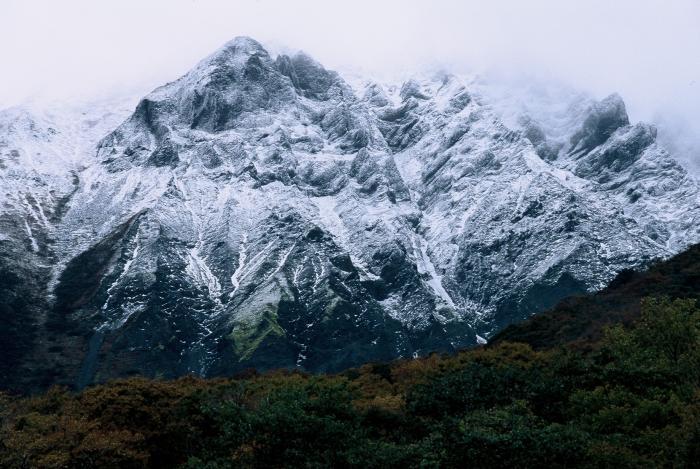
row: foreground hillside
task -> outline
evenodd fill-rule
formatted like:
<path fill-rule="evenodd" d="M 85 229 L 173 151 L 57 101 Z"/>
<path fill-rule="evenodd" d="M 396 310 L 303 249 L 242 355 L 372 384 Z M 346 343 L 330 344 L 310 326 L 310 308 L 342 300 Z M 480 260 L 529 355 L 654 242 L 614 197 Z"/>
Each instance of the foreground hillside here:
<path fill-rule="evenodd" d="M 5 396 L 0 402 L 0 467 L 565 467 L 692 467 L 700 456 L 700 310 L 693 299 L 666 297 L 640 299 L 648 291 L 644 285 L 666 286 L 672 296 L 696 296 L 699 260 L 697 247 L 644 273 L 626 274 L 597 297 L 575 300 L 580 305 L 590 305 L 595 324 L 630 319 L 627 327 L 616 323 L 588 339 L 596 347 L 562 347 L 534 349 L 528 344 L 504 342 L 454 355 L 367 365 L 335 375 L 314 375 L 284 371 L 257 374 L 252 371 L 233 379 L 158 381 L 135 378 L 94 386 L 77 395 L 55 388 L 40 397 L 15 399 Z M 588 334 L 584 319 L 570 323 Z M 546 333 L 539 330 L 540 346 L 546 342 Z M 561 317 L 561 305 L 548 316 Z M 562 337 L 562 326 L 552 332 Z M 635 310 L 638 316 L 619 313 Z"/>

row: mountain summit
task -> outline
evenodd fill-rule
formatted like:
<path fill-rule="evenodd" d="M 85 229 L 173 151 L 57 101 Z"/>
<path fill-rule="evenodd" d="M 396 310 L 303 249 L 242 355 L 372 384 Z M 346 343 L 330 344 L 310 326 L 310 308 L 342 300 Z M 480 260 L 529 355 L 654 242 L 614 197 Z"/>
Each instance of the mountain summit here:
<path fill-rule="evenodd" d="M 332 371 L 366 362 L 458 349 L 480 343 L 502 327 L 552 306 L 565 296 L 600 289 L 620 271 L 675 253 L 700 238 L 700 206 L 698 185 L 656 141 L 656 130 L 648 124 L 631 124 L 619 95 L 587 103 L 565 117 L 568 126 L 554 128 L 524 114 L 515 126 L 506 126 L 488 100 L 459 77 L 447 73 L 394 85 L 368 81 L 356 88 L 303 53 L 273 57 L 252 38 L 235 38 L 184 76 L 144 97 L 118 126 L 113 111 L 74 129 L 74 119 L 46 119 L 18 109 L 0 112 L 0 175 L 6 184 L 0 209 L 0 305 L 2 316 L 2 377 L 9 386 L 29 388 L 61 381 L 79 386 L 133 373 L 169 377 L 192 373 L 208 376 L 230 374 L 246 368 L 297 367 L 312 371 Z M 76 149 L 65 144 L 77 132 L 83 145 Z M 55 153 L 68 163 L 56 166 Z"/>

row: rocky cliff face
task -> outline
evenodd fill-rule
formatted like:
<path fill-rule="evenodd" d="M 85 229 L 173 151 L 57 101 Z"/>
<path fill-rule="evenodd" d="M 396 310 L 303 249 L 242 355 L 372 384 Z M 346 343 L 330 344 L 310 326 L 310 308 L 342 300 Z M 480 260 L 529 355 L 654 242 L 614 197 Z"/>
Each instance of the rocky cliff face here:
<path fill-rule="evenodd" d="M 298 367 L 313 371 L 331 371 L 369 361 L 458 349 L 477 344 L 503 326 L 549 307 L 567 295 L 600 289 L 619 271 L 678 251 L 700 237 L 698 184 L 657 144 L 654 127 L 643 124 L 630 125 L 622 100 L 614 95 L 598 103 L 591 101 L 570 114 L 565 132 L 526 116 L 506 127 L 487 99 L 448 73 L 392 86 L 369 81 L 355 88 L 305 55 L 271 57 L 255 40 L 238 37 L 183 77 L 152 92 L 116 127 L 120 113 L 55 124 L 14 109 L 0 115 L 0 174 L 4 183 L 0 211 L 0 289 L 3 351 L 11 358 L 0 370 L 9 386 L 39 386 L 58 381 L 79 385 L 133 373 L 170 377 L 193 372 L 209 376 L 234 373 L 248 367 Z"/>

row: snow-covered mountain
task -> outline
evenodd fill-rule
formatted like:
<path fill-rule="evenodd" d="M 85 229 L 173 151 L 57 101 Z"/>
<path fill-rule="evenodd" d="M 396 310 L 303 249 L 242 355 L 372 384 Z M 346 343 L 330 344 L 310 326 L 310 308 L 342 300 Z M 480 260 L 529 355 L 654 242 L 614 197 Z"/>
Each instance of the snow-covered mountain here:
<path fill-rule="evenodd" d="M 2 378 L 13 386 L 40 386 L 55 382 L 84 384 L 134 373 L 166 377 L 195 373 L 209 376 L 234 373 L 248 367 L 298 367 L 313 371 L 336 370 L 366 362 L 476 345 L 501 327 L 549 307 L 565 296 L 602 288 L 618 271 L 675 253 L 700 238 L 700 194 L 697 183 L 656 141 L 656 129 L 648 124 L 630 124 L 622 99 L 614 94 L 599 103 L 581 96 L 556 113 L 504 115 L 502 101 L 491 99 L 468 80 L 445 73 L 392 85 L 369 81 L 351 85 L 304 54 L 273 57 L 253 39 L 237 37 L 181 78 L 150 93 L 131 111 L 120 102 L 52 115 L 19 108 L 0 111 L 0 291 Z"/>

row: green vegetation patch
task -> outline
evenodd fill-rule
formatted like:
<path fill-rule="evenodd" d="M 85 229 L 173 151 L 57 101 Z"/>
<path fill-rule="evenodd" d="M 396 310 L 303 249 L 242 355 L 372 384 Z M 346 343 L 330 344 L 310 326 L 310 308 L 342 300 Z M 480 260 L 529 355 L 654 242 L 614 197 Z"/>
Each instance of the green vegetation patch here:
<path fill-rule="evenodd" d="M 277 318 L 277 306 L 269 303 L 259 316 L 236 323 L 229 337 L 234 342 L 234 349 L 240 361 L 248 360 L 253 354 L 266 339 L 285 336 L 285 331 L 279 324 Z"/>

